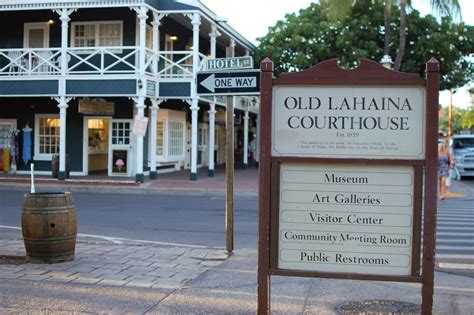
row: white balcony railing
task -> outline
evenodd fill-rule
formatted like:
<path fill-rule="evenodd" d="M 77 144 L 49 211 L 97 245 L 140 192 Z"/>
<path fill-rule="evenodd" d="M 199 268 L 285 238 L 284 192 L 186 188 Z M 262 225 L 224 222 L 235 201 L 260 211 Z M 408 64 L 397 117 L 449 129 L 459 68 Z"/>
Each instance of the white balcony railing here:
<path fill-rule="evenodd" d="M 33 75 L 51 75 L 58 74 L 60 71 L 59 64 L 60 52 L 59 48 L 55 48 L 51 49 L 6 49 L 0 50 L 0 76 L 7 75 L 22 75 L 26 76 Z"/>
<path fill-rule="evenodd" d="M 122 46 L 118 47 L 76 47 L 67 49 L 67 64 L 66 75 L 99 75 L 103 76 L 110 75 L 135 75 L 139 73 L 139 48 L 135 46 Z M 49 75 L 57 75 L 61 73 L 61 53 L 60 48 L 36 48 L 34 49 L 0 49 L 0 76 L 20 76 L 24 78 L 28 76 Z M 145 53 L 145 74 L 166 78 L 193 78 L 193 53 L 189 51 L 161 51 L 156 53 L 148 48 Z M 199 67 L 198 71 L 204 67 L 207 56 L 199 53 Z"/>

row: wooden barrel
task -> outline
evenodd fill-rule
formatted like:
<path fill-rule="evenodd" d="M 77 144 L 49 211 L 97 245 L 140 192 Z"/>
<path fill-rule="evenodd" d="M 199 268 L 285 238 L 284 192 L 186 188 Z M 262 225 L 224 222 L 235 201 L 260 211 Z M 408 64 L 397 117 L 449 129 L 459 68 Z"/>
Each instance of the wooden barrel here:
<path fill-rule="evenodd" d="M 22 214 L 22 232 L 28 259 L 32 262 L 41 262 L 52 263 L 70 261 L 74 259 L 77 230 L 77 220 L 76 211 L 71 192 L 57 192 L 55 193 L 28 193 L 24 195 Z"/>

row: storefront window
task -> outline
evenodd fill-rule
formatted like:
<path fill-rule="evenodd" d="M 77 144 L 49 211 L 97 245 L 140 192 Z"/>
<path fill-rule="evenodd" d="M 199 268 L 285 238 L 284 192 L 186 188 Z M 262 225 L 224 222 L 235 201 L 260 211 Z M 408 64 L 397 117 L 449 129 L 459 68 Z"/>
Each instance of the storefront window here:
<path fill-rule="evenodd" d="M 56 115 L 36 115 L 35 132 L 35 159 L 51 159 L 53 154 L 59 154 L 60 132 L 60 118 Z"/>
<path fill-rule="evenodd" d="M 113 122 L 112 125 L 112 144 L 115 145 L 129 145 L 130 143 L 130 122 Z"/>
<path fill-rule="evenodd" d="M 168 124 L 168 132 L 169 130 L 168 140 L 169 156 L 184 156 L 184 123 L 171 121 Z"/>

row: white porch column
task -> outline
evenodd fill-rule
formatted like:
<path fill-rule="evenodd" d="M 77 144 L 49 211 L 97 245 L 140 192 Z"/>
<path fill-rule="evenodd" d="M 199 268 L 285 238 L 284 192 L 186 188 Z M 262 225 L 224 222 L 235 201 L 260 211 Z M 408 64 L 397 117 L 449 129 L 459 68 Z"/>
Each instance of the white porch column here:
<path fill-rule="evenodd" d="M 211 28 L 211 33 L 209 33 L 210 39 L 210 52 L 211 56 L 210 57 L 211 59 L 215 59 L 216 58 L 216 54 L 217 36 L 218 38 L 221 34 L 218 32 L 217 27 L 216 25 L 212 25 Z"/>
<path fill-rule="evenodd" d="M 249 115 L 249 111 L 247 110 L 245 110 L 245 114 L 243 118 L 244 120 L 244 138 L 243 157 L 243 164 L 244 168 L 248 168 L 248 127 Z"/>
<path fill-rule="evenodd" d="M 193 13 L 192 16 L 191 22 L 193 26 L 193 80 L 191 84 L 191 169 L 190 180 L 194 181 L 197 180 L 197 154 L 198 146 L 197 148 L 198 125 L 198 115 L 199 107 L 198 102 L 196 80 L 197 72 L 199 69 L 199 31 L 201 22 L 201 18 L 199 13 Z"/>
<path fill-rule="evenodd" d="M 151 22 L 152 26 L 152 32 L 153 36 L 152 41 L 152 49 L 155 55 L 157 56 L 153 59 L 152 63 L 153 73 L 157 74 L 158 70 L 158 67 L 160 58 L 159 54 L 160 46 L 160 34 L 159 27 L 162 23 L 160 22 L 162 18 L 168 15 L 167 13 L 161 13 L 159 14 L 155 12 L 153 12 L 153 21 Z"/>
<path fill-rule="evenodd" d="M 210 103 L 210 110 L 208 111 L 209 115 L 209 151 L 208 172 L 208 176 L 212 178 L 215 174 L 215 162 L 214 158 L 215 144 L 215 113 L 216 115 L 215 106 L 216 98 L 214 97 L 212 103 Z M 209 33 L 210 39 L 210 47 L 211 59 L 216 59 L 216 51 L 217 39 L 221 34 L 217 31 L 217 26 L 213 24 L 211 27 L 211 33 Z"/>
<path fill-rule="evenodd" d="M 61 79 L 59 82 L 59 95 L 65 93 L 65 80 L 64 76 L 66 75 L 67 71 L 68 62 L 67 61 L 67 53 L 69 34 L 69 28 L 68 24 L 70 20 L 70 14 L 76 9 L 60 9 L 54 11 L 59 14 L 61 22 L 61 53 L 60 57 Z"/>
<path fill-rule="evenodd" d="M 137 112 L 136 115 L 140 117 L 144 117 L 145 101 L 146 80 L 145 76 L 146 36 L 146 21 L 148 17 L 147 13 L 148 9 L 142 6 L 142 7 L 135 8 L 139 22 L 139 75 L 137 83 L 137 93 L 138 95 L 136 103 Z M 143 136 L 137 135 L 136 149 L 134 148 L 136 152 L 136 172 L 135 176 L 136 178 L 136 182 L 144 182 L 143 165 L 143 151 L 144 147 L 143 142 Z"/>
<path fill-rule="evenodd" d="M 215 144 L 215 116 L 216 112 L 215 107 L 216 104 L 213 102 L 214 103 L 210 103 L 210 110 L 208 111 L 209 117 L 209 151 L 208 172 L 208 176 L 212 178 L 215 174 L 215 162 L 214 158 Z"/>
<path fill-rule="evenodd" d="M 156 99 L 151 99 L 152 105 L 150 108 L 150 114 L 149 137 L 149 146 L 150 166 L 150 170 L 149 179 L 157 179 L 157 171 L 156 166 L 157 162 L 156 155 L 157 130 L 157 116 L 159 108 L 159 104 L 164 100 Z"/>
<path fill-rule="evenodd" d="M 59 164 L 58 179 L 63 180 L 67 178 L 66 165 L 66 125 L 67 113 L 68 103 L 71 99 L 64 96 L 59 97 L 54 99 L 58 102 L 58 106 L 60 115 L 60 123 L 59 156 Z"/>
<path fill-rule="evenodd" d="M 160 38 L 159 31 L 159 27 L 161 23 L 160 24 L 159 15 L 155 12 L 153 12 L 153 21 L 151 22 L 152 26 L 152 47 L 153 53 L 157 56 L 153 59 L 152 64 L 152 69 L 154 74 L 158 73 L 158 69 L 159 53 L 158 55 L 159 49 L 159 36 Z"/>
<path fill-rule="evenodd" d="M 67 63 L 67 54 L 68 42 L 69 28 L 68 24 L 70 20 L 69 16 L 75 9 L 60 9 L 54 11 L 60 16 L 61 24 L 61 44 L 60 67 L 60 77 L 58 83 L 58 91 L 59 97 L 54 99 L 58 102 L 58 106 L 60 113 L 60 137 L 59 160 L 59 166 L 58 179 L 63 180 L 67 178 L 66 165 L 66 120 L 68 104 L 71 98 L 66 98 L 66 87 Z"/>
<path fill-rule="evenodd" d="M 139 135 L 135 135 L 137 138 L 135 152 L 136 162 L 135 167 L 136 165 L 136 172 L 135 176 L 136 178 L 136 182 L 144 182 L 143 165 L 143 158 L 144 160 L 143 151 L 144 147 L 143 140 L 143 136 Z M 144 117 L 145 101 L 145 96 L 138 96 L 138 98 L 133 98 L 136 103 L 135 105 L 137 109 L 136 115 L 140 117 Z"/>

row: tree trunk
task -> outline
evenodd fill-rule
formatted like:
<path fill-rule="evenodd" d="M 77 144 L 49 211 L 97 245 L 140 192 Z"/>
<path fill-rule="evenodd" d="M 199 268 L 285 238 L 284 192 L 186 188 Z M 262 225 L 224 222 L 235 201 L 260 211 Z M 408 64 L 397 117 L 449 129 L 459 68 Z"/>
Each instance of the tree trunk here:
<path fill-rule="evenodd" d="M 390 0 L 386 0 L 385 4 L 384 13 L 384 29 L 385 33 L 384 38 L 384 43 L 383 56 L 389 55 L 390 45 L 390 41 L 391 21 L 391 11 L 392 1 Z"/>
<path fill-rule="evenodd" d="M 400 71 L 401 64 L 403 57 L 405 49 L 406 35 L 406 10 L 407 0 L 401 0 L 400 3 L 400 14 L 399 35 L 399 47 L 397 53 L 396 59 L 394 65 L 394 70 L 396 71 Z"/>

